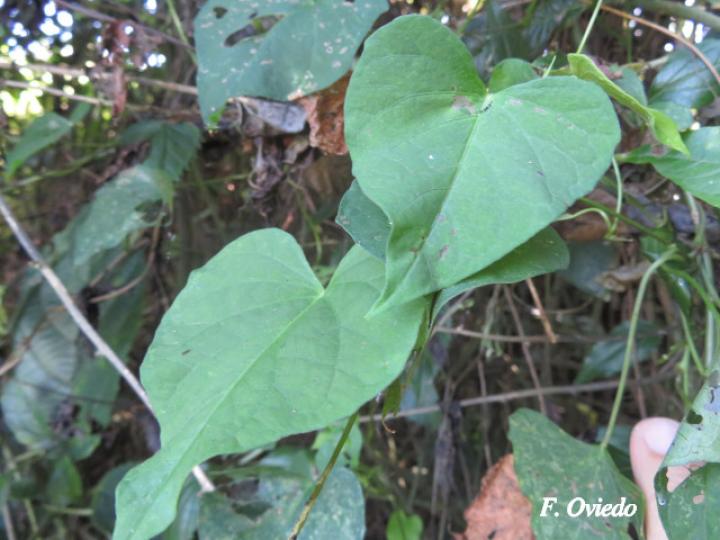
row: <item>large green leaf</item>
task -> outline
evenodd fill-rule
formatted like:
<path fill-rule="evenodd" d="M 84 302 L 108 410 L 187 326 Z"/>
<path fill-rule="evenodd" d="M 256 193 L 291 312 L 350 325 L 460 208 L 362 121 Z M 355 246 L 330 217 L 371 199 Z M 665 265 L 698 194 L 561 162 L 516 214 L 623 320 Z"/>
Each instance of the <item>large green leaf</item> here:
<path fill-rule="evenodd" d="M 23 165 L 28 158 L 56 142 L 72 130 L 72 122 L 53 112 L 49 112 L 35 120 L 28 126 L 17 143 L 8 153 L 5 160 L 6 164 L 5 174 L 7 179 L 11 178 L 19 167 Z"/>
<path fill-rule="evenodd" d="M 353 248 L 342 261 L 326 290 L 316 279 L 295 240 L 280 230 L 268 229 L 247 234 L 226 247 L 190 279 L 160 324 L 142 367 L 142 378 L 160 422 L 162 447 L 155 456 L 130 472 L 118 488 L 118 522 L 115 539 L 146 538 L 161 531 L 172 520 L 180 486 L 193 466 L 217 454 L 239 452 L 269 443 L 287 435 L 320 428 L 351 413 L 396 378 L 415 342 L 427 305 L 422 301 L 407 304 L 372 319 L 364 317 L 380 292 L 384 273 L 383 263 L 360 248 Z"/>
<path fill-rule="evenodd" d="M 595 64 L 589 57 L 581 54 L 569 54 L 568 60 L 572 73 L 578 77 L 598 84 L 605 92 L 623 106 L 627 107 L 640 115 L 654 134 L 658 141 L 673 149 L 687 154 L 688 150 L 682 140 L 674 121 L 663 112 L 648 107 L 608 78 Z"/>
<path fill-rule="evenodd" d="M 449 300 L 471 289 L 497 283 L 514 283 L 528 278 L 566 268 L 569 263 L 569 253 L 563 241 L 553 229 L 546 228 L 526 242 L 486 268 L 452 286 L 442 290 L 436 299 L 433 310 L 433 319 Z M 380 208 L 364 194 L 355 180 L 341 201 L 336 220 L 356 242 L 376 257 L 384 259 L 386 246 L 391 230 L 389 221 Z"/>
<path fill-rule="evenodd" d="M 13 371 L 13 376 L 3 386 L 0 401 L 2 407 L 3 419 L 18 441 L 33 449 L 47 449 L 57 446 L 63 437 L 51 427 L 61 406 L 71 394 L 73 378 L 78 364 L 78 350 L 74 343 L 70 341 L 48 321 L 38 320 L 31 323 L 28 319 L 18 331 L 22 338 L 15 352 L 22 355 L 20 363 Z"/>
<path fill-rule="evenodd" d="M 174 181 L 178 181 L 197 151 L 200 140 L 200 132 L 197 127 L 190 123 L 186 122 L 176 124 L 162 121 L 153 120 L 134 124 L 124 132 L 121 138 L 121 144 L 134 144 L 146 140 L 151 140 L 150 154 L 143 164 L 148 167 L 161 170 L 168 177 Z"/>
<path fill-rule="evenodd" d="M 716 366 L 696 397 L 690 410 L 681 424 L 674 441 L 655 479 L 657 498 L 661 517 L 671 540 L 690 538 L 708 540 L 720 537 L 720 524 L 716 517 L 720 480 L 720 371 Z M 703 467 L 692 472 L 691 476 L 672 492 L 668 493 L 666 467 L 697 465 L 705 463 Z"/>
<path fill-rule="evenodd" d="M 623 157 L 623 161 L 638 164 L 652 164 L 657 171 L 693 195 L 716 207 L 720 207 L 720 127 L 705 127 L 689 133 L 685 138 L 685 142 L 690 152 L 689 156 L 676 151 L 664 152 L 647 145 L 633 151 Z"/>
<path fill-rule="evenodd" d="M 566 434 L 544 416 L 526 409 L 520 409 L 510 417 L 510 438 L 513 444 L 516 472 L 523 492 L 533 504 L 532 528 L 538 540 L 585 540 L 589 538 L 630 540 L 629 526 L 633 525 L 636 531 L 642 531 L 644 508 L 642 496 L 636 485 L 620 473 L 608 453 L 597 446 L 578 441 Z M 618 504 L 624 497 L 626 505 L 635 504 L 637 511 L 633 516 L 609 516 L 605 517 L 581 515 L 573 518 L 568 513 L 568 504 L 578 496 L 589 504 L 597 504 L 599 499 L 604 504 Z M 557 497 L 555 504 L 541 517 L 543 507 L 547 497 Z"/>
<path fill-rule="evenodd" d="M 650 88 L 650 104 L 657 102 L 672 102 L 687 107 L 699 108 L 710 104 L 716 96 L 720 95 L 720 88 L 705 64 L 691 51 L 684 47 L 680 47 L 670 57 L 665 65 L 656 76 Z M 711 63 L 720 69 L 720 39 L 706 39 L 697 46 Z"/>
<path fill-rule="evenodd" d="M 378 16 L 388 8 L 386 0 L 366 0 L 351 2 L 332 0 L 276 0 L 269 2 L 259 2 L 252 0 L 209 0 L 200 11 L 194 22 L 199 65 L 198 74 L 199 99 L 203 117 L 207 121 L 217 118 L 228 98 L 236 96 L 253 96 L 281 100 L 288 100 L 321 90 L 339 79 L 351 66 L 356 50 Z M 281 19 L 265 32 L 262 27 L 272 16 Z"/>
<path fill-rule="evenodd" d="M 124 171 L 97 191 L 85 214 L 77 225 L 74 234 L 74 261 L 76 266 L 81 266 L 97 254 L 105 250 L 119 245 L 129 233 L 148 227 L 157 222 L 161 202 L 167 199 L 168 179 L 160 170 L 143 165 Z"/>
<path fill-rule="evenodd" d="M 383 210 L 393 224 L 387 250 L 386 285 L 374 311 L 405 302 L 452 285 L 486 267 L 542 230 L 576 199 L 591 190 L 609 164 L 620 135 L 618 122 L 608 98 L 596 85 L 570 77 L 553 77 L 517 85 L 490 95 L 476 73 L 471 55 L 452 31 L 427 16 L 402 16 L 372 35 L 351 79 L 345 103 L 346 137 L 353 160 L 353 169 L 363 192 Z"/>

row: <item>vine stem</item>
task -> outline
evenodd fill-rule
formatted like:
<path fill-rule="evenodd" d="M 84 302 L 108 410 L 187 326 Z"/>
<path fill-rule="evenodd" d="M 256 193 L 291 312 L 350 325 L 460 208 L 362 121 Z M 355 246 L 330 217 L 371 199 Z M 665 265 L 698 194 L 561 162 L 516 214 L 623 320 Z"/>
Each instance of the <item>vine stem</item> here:
<path fill-rule="evenodd" d="M 33 265 L 38 269 L 45 280 L 58 297 L 75 324 L 96 349 L 98 355 L 104 356 L 112 366 L 126 382 L 147 408 L 154 414 L 149 398 L 140 382 L 108 344 L 99 334 L 79 309 L 65 286 L 57 275 L 45 261 L 33 243 L 16 218 L 2 195 L 0 195 L 0 213 L 23 249 L 31 259 Z M 215 487 L 201 468 L 197 465 L 192 471 L 203 492 L 215 491 Z"/>
<path fill-rule="evenodd" d="M 629 371 L 635 349 L 635 340 L 640 313 L 643 301 L 650 279 L 657 270 L 674 254 L 677 249 L 676 245 L 671 245 L 669 249 L 664 252 L 662 256 L 652 263 L 643 276 L 640 283 L 632 312 L 628 334 L 628 338 L 625 350 L 622 369 L 610 417 L 605 434 L 601 443 L 600 448 L 604 451 L 608 445 L 616 424 L 626 385 Z"/>
<path fill-rule="evenodd" d="M 603 0 L 598 0 L 595 6 L 585 31 L 577 50 L 577 54 L 582 53 L 588 39 L 598 16 Z"/>
<path fill-rule="evenodd" d="M 166 0 L 166 4 L 173 23 L 181 41 L 188 49 L 188 53 L 193 60 L 193 61 L 197 66 L 197 59 L 195 54 L 184 29 L 182 22 L 180 19 L 175 6 L 174 0 Z"/>
<path fill-rule="evenodd" d="M 308 519 L 312 510 L 316 503 L 329 476 L 333 469 L 356 421 L 359 414 L 357 410 L 348 420 L 341 436 L 337 444 L 329 461 L 325 467 L 312 492 L 289 536 L 287 540 L 297 540 L 297 539 Z"/>

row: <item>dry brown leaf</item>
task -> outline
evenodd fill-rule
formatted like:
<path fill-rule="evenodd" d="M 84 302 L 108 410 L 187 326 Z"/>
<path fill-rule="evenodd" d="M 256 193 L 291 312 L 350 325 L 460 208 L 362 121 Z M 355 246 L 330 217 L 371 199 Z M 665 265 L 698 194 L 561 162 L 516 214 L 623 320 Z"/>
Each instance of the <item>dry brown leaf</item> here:
<path fill-rule="evenodd" d="M 513 454 L 508 454 L 499 460 L 487 473 L 483 479 L 480 493 L 465 511 L 465 518 L 468 524 L 465 533 L 456 536 L 456 540 L 535 540 L 531 527 L 531 519 L 532 507 L 530 501 L 522 494 L 513 466 Z"/>
<path fill-rule="evenodd" d="M 310 127 L 310 142 L 311 146 L 318 148 L 329 154 L 342 155 L 349 153 L 345 142 L 344 133 L 344 119 L 343 110 L 345 95 L 350 77 L 349 73 L 330 87 L 318 93 L 300 100 L 307 113 L 307 120 Z"/>
<path fill-rule="evenodd" d="M 607 225 L 601 216 L 595 212 L 591 212 L 580 215 L 571 220 L 558 222 L 556 226 L 559 233 L 564 240 L 575 242 L 588 242 L 602 240 L 607 233 Z M 615 208 L 616 204 L 616 198 L 612 195 L 601 189 L 595 189 L 588 196 L 589 199 L 599 202 L 611 208 Z M 588 207 L 579 201 L 568 210 L 569 213 L 574 213 Z M 628 230 L 624 223 L 620 223 L 615 233 L 620 236 L 627 234 Z"/>

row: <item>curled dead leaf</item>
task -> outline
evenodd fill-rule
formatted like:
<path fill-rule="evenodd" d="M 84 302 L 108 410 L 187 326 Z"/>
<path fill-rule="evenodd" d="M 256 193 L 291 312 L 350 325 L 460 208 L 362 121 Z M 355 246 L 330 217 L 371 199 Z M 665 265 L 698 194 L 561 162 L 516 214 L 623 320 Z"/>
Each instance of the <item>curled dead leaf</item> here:
<path fill-rule="evenodd" d="M 300 102 L 307 112 L 307 118 L 310 129 L 310 142 L 311 146 L 318 148 L 329 154 L 342 155 L 349 153 L 345 142 L 344 133 L 344 117 L 343 110 L 345 95 L 350 77 L 349 73 L 330 87 L 309 97 L 300 99 Z"/>
<path fill-rule="evenodd" d="M 531 525 L 532 504 L 522 493 L 514 469 L 513 454 L 508 454 L 499 460 L 487 473 L 483 479 L 480 493 L 466 510 L 464 515 L 467 522 L 467 528 L 464 533 L 455 536 L 455 540 L 534 540 Z"/>

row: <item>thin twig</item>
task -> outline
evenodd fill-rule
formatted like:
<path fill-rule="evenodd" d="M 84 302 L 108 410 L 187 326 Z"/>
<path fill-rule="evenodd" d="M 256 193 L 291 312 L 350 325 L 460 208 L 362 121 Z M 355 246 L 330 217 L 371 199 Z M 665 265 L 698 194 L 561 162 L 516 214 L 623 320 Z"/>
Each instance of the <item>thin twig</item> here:
<path fill-rule="evenodd" d="M 545 332 L 551 344 L 555 344 L 558 342 L 558 338 L 553 329 L 550 321 L 545 310 L 537 290 L 531 277 L 525 280 L 530 291 L 535 307 L 538 311 L 539 316 Z"/>
<path fill-rule="evenodd" d="M 524 399 L 535 398 L 539 395 L 547 396 L 554 395 L 574 395 L 580 393 L 600 392 L 618 388 L 619 380 L 611 380 L 582 384 L 545 387 L 538 389 L 526 389 L 459 400 L 458 405 L 462 408 L 498 403 L 504 403 Z M 397 419 L 434 413 L 441 410 L 440 405 L 430 405 L 400 411 L 385 419 L 391 421 Z M 631 387 L 644 386 L 658 383 L 675 377 L 675 373 L 666 373 L 648 378 L 638 382 L 632 381 L 627 384 Z M 366 423 L 372 421 L 378 422 L 382 420 L 382 414 L 380 414 L 359 417 L 359 423 Z"/>
<path fill-rule="evenodd" d="M 26 233 L 17 220 L 4 198 L 0 194 L 0 212 L 23 249 L 27 254 L 48 284 L 56 294 L 74 322 L 96 349 L 97 353 L 105 358 L 127 383 L 151 413 L 153 410 L 148 397 L 140 382 L 119 357 L 105 341 L 85 317 L 76 305 L 69 292 L 59 278 L 42 257 Z M 197 465 L 193 470 L 193 474 L 202 488 L 202 492 L 214 491 L 214 486 L 201 468 Z"/>
<path fill-rule="evenodd" d="M 614 8 L 605 5 L 600 8 L 607 12 L 626 19 L 635 21 L 639 24 L 649 27 L 677 41 L 692 51 L 704 64 L 712 74 L 716 81 L 720 84 L 720 75 L 711 61 L 705 56 L 703 52 L 690 41 L 684 37 L 669 30 L 655 23 Z"/>
<path fill-rule="evenodd" d="M 14 529 L 12 518 L 7 504 L 2 504 L 2 515 L 5 532 L 7 536 L 8 540 L 17 540 Z"/>
<path fill-rule="evenodd" d="M 50 73 L 56 75 L 65 76 L 77 79 L 81 77 L 86 77 L 91 80 L 104 79 L 111 79 L 114 74 L 107 72 L 91 72 L 84 69 L 65 65 L 42 64 L 34 63 L 20 64 L 13 62 L 4 60 L 0 60 L 0 69 L 14 70 L 24 69 L 28 69 L 37 73 Z M 152 86 L 166 90 L 196 96 L 198 95 L 197 88 L 193 86 L 151 78 L 132 75 L 126 75 L 126 79 L 147 86 Z"/>
<path fill-rule="evenodd" d="M 546 335 L 527 335 L 523 337 L 508 335 L 486 333 L 470 330 L 460 327 L 456 328 L 444 327 L 439 327 L 435 330 L 439 333 L 443 333 L 502 343 L 548 343 L 549 341 Z M 592 344 L 605 341 L 624 341 L 626 337 L 609 335 L 601 336 L 578 336 L 557 335 L 558 343 L 572 343 L 581 344 L 583 343 Z M 646 335 L 666 335 L 665 330 Z"/>
<path fill-rule="evenodd" d="M 541 389 L 541 385 L 530 350 L 528 342 L 523 340 L 520 345 L 534 388 L 539 391 Z M 513 299 L 509 286 L 503 286 L 504 293 L 518 334 L 522 339 L 525 335 L 521 320 Z M 537 397 L 542 414 L 547 416 L 547 407 L 543 395 L 539 392 Z"/>

